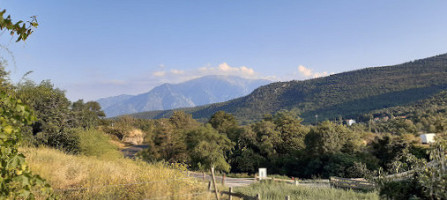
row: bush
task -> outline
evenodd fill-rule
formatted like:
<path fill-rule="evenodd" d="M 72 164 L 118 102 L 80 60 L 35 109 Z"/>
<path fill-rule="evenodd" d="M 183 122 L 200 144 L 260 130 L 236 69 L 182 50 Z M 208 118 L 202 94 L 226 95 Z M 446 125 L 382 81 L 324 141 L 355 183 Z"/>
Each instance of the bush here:
<path fill-rule="evenodd" d="M 61 150 L 65 152 L 74 153 L 78 153 L 79 149 L 79 139 L 77 134 L 76 136 L 76 133 L 77 129 L 66 129 L 60 132 L 41 132 L 37 133 L 32 141 L 33 141 L 35 146 L 44 145 L 44 146 L 48 146 Z"/>
<path fill-rule="evenodd" d="M 417 199 L 421 198 L 423 199 L 428 198 L 424 193 L 424 189 L 420 184 L 416 177 L 411 179 L 400 181 L 394 181 L 384 182 L 384 183 L 380 185 L 380 195 L 382 198 L 399 200 L 402 199 Z"/>
<path fill-rule="evenodd" d="M 85 130 L 81 129 L 76 129 L 76 134 L 78 138 L 78 144 L 79 154 L 90 156 L 95 156 L 99 158 L 114 159 L 122 157 L 122 155 L 116 146 L 110 143 L 111 138 L 103 132 L 95 129 L 89 129 Z"/>

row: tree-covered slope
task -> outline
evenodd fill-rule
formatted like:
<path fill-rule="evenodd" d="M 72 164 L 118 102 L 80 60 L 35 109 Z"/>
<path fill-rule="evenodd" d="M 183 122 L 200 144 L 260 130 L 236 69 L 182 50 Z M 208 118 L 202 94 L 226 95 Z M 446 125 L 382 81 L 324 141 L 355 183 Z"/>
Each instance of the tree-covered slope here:
<path fill-rule="evenodd" d="M 346 117 L 354 116 L 374 110 L 411 103 L 426 98 L 447 88 L 447 54 L 441 55 L 392 66 L 376 67 L 341 73 L 325 77 L 302 81 L 279 82 L 260 87 L 247 96 L 222 103 L 192 108 L 183 110 L 192 114 L 194 118 L 207 118 L 217 111 L 222 110 L 234 114 L 240 121 L 251 121 L 260 119 L 265 114 L 270 114 L 282 109 L 298 109 L 305 121 L 312 122 L 318 114 L 318 120 L 331 119 L 339 116 Z M 172 111 L 158 111 L 134 114 L 134 116 L 142 118 L 157 118 L 169 116 Z"/>

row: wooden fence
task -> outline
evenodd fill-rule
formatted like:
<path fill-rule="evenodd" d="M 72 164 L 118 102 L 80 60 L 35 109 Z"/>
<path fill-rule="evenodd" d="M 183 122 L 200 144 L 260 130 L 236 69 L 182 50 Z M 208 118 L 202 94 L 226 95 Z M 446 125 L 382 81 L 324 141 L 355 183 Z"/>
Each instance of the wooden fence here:
<path fill-rule="evenodd" d="M 259 176 L 254 178 L 244 178 L 251 180 L 262 181 L 266 180 L 278 182 L 283 182 L 295 185 L 305 185 L 315 187 L 329 187 L 350 189 L 368 191 L 376 189 L 376 185 L 373 183 L 361 178 L 352 179 L 350 178 L 330 177 L 330 179 L 303 180 L 295 179 L 287 179 L 269 178 L 265 178 L 259 179 Z M 231 186 L 228 191 L 220 191 L 220 196 L 224 195 L 228 195 L 228 199 L 232 200 L 234 196 L 240 199 L 257 200 L 261 200 L 262 198 L 260 194 L 253 196 L 246 195 L 238 192 L 234 192 Z M 204 181 L 210 180 L 210 176 L 204 173 L 187 172 L 188 176 L 193 176 Z M 221 185 L 225 185 L 226 180 L 233 179 L 239 179 L 237 178 L 229 178 L 224 175 L 216 178 L 220 181 L 218 181 Z M 397 176 L 392 178 L 402 178 L 408 176 L 408 173 L 402 173 Z M 211 193 L 212 189 L 211 181 L 209 181 L 208 185 L 208 189 Z M 290 199 L 290 196 L 284 196 L 286 200 Z"/>
<path fill-rule="evenodd" d="M 366 191 L 370 190 L 374 190 L 376 187 L 376 185 L 364 179 L 354 179 L 344 178 L 334 177 L 330 177 L 330 184 L 332 187 L 339 188 L 346 188 L 358 190 L 366 190 Z"/>
<path fill-rule="evenodd" d="M 241 198 L 245 200 L 262 200 L 261 194 L 257 194 L 256 196 L 251 196 L 240 193 L 237 193 L 233 192 L 233 188 L 231 187 L 230 186 L 229 191 L 220 191 L 221 195 L 228 195 L 229 199 L 228 197 L 229 200 L 233 200 L 233 197 Z M 289 200 L 291 199 L 290 196 L 285 196 L 284 198 L 285 200 Z"/>

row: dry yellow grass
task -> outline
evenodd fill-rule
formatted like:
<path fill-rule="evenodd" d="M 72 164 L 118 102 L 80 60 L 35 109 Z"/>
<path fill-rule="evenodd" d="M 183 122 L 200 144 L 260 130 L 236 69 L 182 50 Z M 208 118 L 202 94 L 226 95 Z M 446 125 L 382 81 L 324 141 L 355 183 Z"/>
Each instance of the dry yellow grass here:
<path fill-rule="evenodd" d="M 67 155 L 57 150 L 46 148 L 24 148 L 20 150 L 26 155 L 30 167 L 33 172 L 40 175 L 49 182 L 57 195 L 64 199 L 208 199 L 212 196 L 206 193 L 206 187 L 195 179 L 186 177 L 185 173 L 177 169 L 170 169 L 160 164 L 149 164 L 142 161 L 136 161 L 124 158 L 109 160 L 99 159 L 95 157 L 80 156 L 74 155 Z"/>

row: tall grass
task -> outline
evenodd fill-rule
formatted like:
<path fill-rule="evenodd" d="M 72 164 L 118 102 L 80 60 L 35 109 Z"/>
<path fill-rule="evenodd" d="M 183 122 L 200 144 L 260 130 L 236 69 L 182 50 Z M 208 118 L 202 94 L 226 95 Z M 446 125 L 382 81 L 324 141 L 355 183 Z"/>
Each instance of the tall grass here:
<path fill-rule="evenodd" d="M 327 199 L 346 200 L 353 199 L 357 200 L 361 199 L 370 200 L 375 200 L 379 199 L 378 194 L 374 192 L 366 193 L 348 190 L 320 187 L 301 186 L 297 186 L 285 183 L 274 183 L 271 181 L 263 181 L 259 183 L 253 184 L 247 187 L 241 187 L 235 188 L 235 192 L 239 192 L 246 195 L 253 196 L 253 198 L 257 194 L 261 194 L 262 199 L 275 200 L 284 200 L 286 196 L 290 196 L 294 200 L 318 200 Z"/>
<path fill-rule="evenodd" d="M 68 155 L 57 150 L 46 148 L 24 148 L 20 150 L 26 155 L 30 167 L 33 172 L 40 175 L 48 181 L 61 199 L 152 199 L 156 198 L 167 197 L 166 199 L 209 199 L 211 196 L 205 192 L 206 187 L 193 178 L 187 178 L 184 173 L 176 169 L 171 169 L 161 164 L 149 164 L 142 161 L 136 161 L 129 159 L 121 158 L 117 158 L 113 160 L 102 159 L 93 156 L 77 155 Z M 197 194 L 195 196 L 187 194 Z"/>

